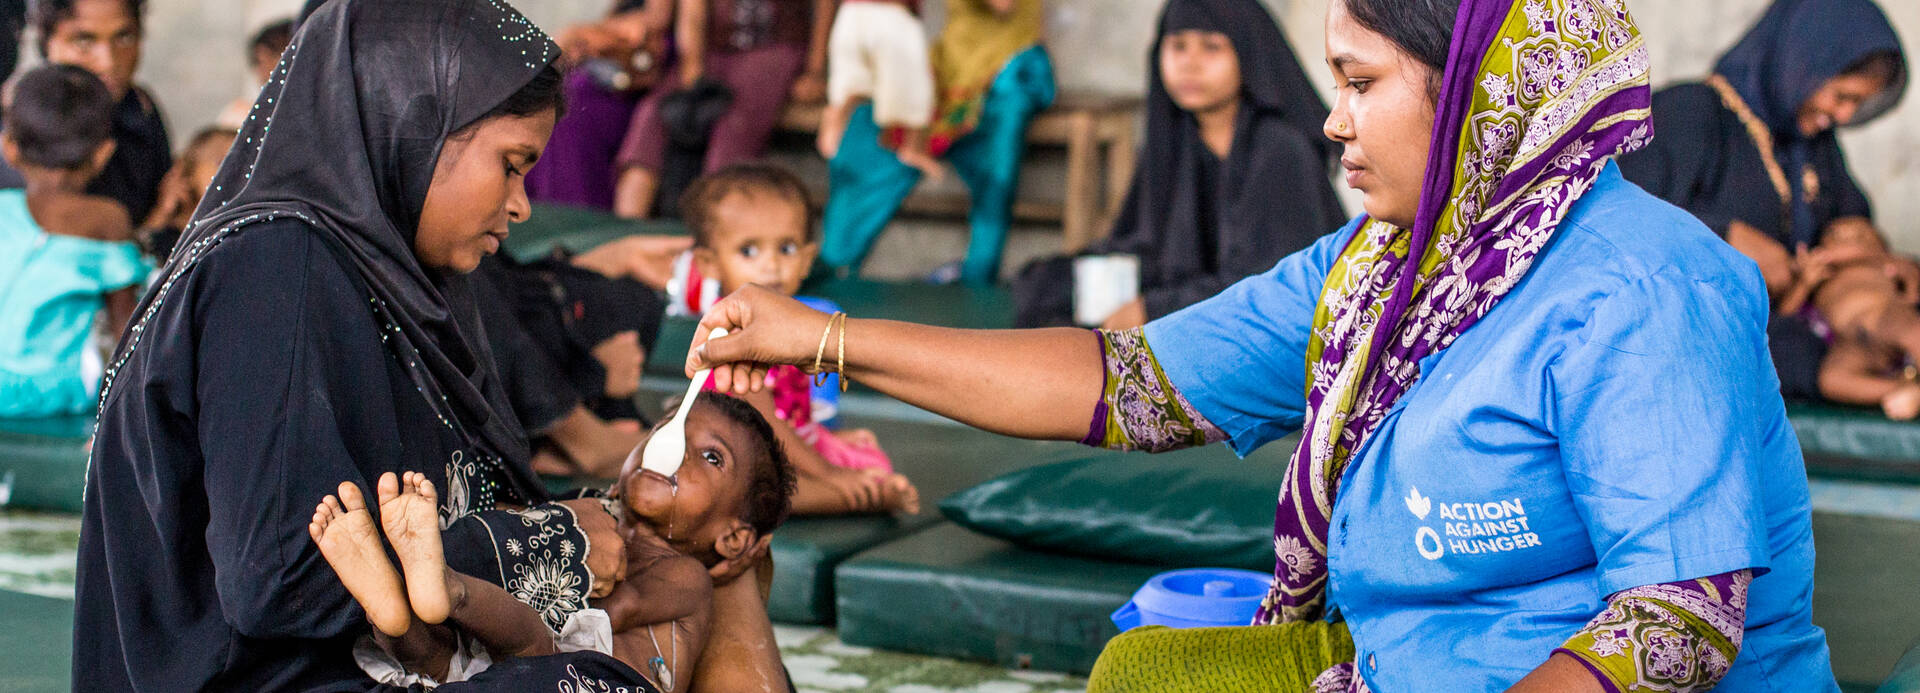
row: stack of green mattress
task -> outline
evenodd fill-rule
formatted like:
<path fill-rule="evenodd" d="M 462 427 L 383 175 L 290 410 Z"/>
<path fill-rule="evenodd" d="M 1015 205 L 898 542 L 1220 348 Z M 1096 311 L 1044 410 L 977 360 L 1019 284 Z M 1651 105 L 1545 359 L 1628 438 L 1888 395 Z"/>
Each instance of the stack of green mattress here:
<path fill-rule="evenodd" d="M 1850 407 L 1836 405 L 1793 402 L 1788 407 L 1790 420 L 1802 446 L 1810 474 L 1820 477 L 1920 484 L 1920 423 L 1890 421 L 1877 409 Z"/>
<path fill-rule="evenodd" d="M 768 611 L 776 621 L 803 624 L 829 624 L 835 619 L 834 575 L 841 562 L 856 553 L 912 534 L 940 522 L 935 504 L 940 498 L 1004 473 L 1077 453 L 1076 446 L 1011 439 L 947 424 L 864 418 L 849 414 L 847 425 L 873 429 L 899 471 L 915 483 L 923 500 L 923 512 L 916 516 L 864 516 L 791 519 L 776 532 L 772 546 L 775 570 Z"/>
<path fill-rule="evenodd" d="M 950 522 L 855 555 L 839 566 L 835 587 L 839 633 L 846 643 L 992 662 L 1007 666 L 1085 673 L 1116 628 L 1109 617 L 1151 576 L 1174 567 L 1221 566 L 1270 571 L 1272 508 L 1291 441 L 1267 445 L 1243 461 L 1221 446 L 1151 456 L 1079 449 L 1051 466 L 1033 468 L 1020 475 L 1021 483 L 1046 489 L 1026 495 L 991 484 L 948 499 L 944 509 L 977 527 L 995 528 L 1012 539 L 989 536 Z M 1034 545 L 1050 542 L 1076 545 L 1073 551 Z M 1115 560 L 1116 553 L 1142 560 Z"/>
<path fill-rule="evenodd" d="M 78 512 L 80 508 L 93 419 L 87 415 L 40 419 L 0 419 L 0 507 L 21 507 L 55 511 Z"/>
<path fill-rule="evenodd" d="M 70 686 L 74 601 L 0 590 L 0 652 L 6 663 L 0 667 L 0 691 L 39 691 L 84 690 Z"/>

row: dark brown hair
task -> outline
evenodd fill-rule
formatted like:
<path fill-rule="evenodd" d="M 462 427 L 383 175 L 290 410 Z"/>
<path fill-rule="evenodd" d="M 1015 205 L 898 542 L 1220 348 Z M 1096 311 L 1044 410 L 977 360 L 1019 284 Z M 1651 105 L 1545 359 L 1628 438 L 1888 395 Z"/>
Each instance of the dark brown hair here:
<path fill-rule="evenodd" d="M 735 193 L 756 193 L 770 195 L 787 200 L 800 207 L 805 217 L 805 239 L 809 242 L 816 240 L 819 234 L 816 209 L 803 182 L 786 169 L 766 163 L 743 163 L 728 166 L 703 176 L 693 182 L 681 198 L 679 206 L 684 221 L 689 227 L 696 247 L 711 248 L 715 208 L 729 195 Z"/>
<path fill-rule="evenodd" d="M 784 449 L 771 426 L 760 412 L 749 403 L 722 393 L 707 391 L 700 394 L 695 402 L 714 408 L 726 418 L 747 430 L 758 453 L 750 456 L 751 472 L 741 519 L 753 527 L 758 536 L 767 536 L 787 518 L 791 510 L 791 500 L 796 484 L 795 473 Z"/>
<path fill-rule="evenodd" d="M 1429 68 L 1428 88 L 1429 98 L 1437 101 L 1443 82 L 1460 0 L 1344 0 L 1346 9 L 1361 26 L 1386 38 L 1402 51 Z"/>

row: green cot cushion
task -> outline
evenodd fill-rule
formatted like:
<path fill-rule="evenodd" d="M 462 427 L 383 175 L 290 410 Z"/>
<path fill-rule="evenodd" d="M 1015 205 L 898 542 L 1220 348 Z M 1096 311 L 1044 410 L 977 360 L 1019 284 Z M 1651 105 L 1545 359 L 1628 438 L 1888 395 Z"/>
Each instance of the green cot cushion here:
<path fill-rule="evenodd" d="M 836 579 L 839 636 L 848 644 L 956 658 L 990 661 L 1004 666 L 1087 673 L 1106 642 L 1119 632 L 1109 617 L 1149 578 L 1164 568 L 1080 558 L 1029 550 L 946 523 L 857 555 L 839 566 Z"/>
<path fill-rule="evenodd" d="M 1889 678 L 1882 685 L 1876 693 L 1920 693 L 1920 646 L 1916 646 L 1905 655 L 1898 664 Z"/>
<path fill-rule="evenodd" d="M 0 667 L 0 690 L 19 692 L 47 692 L 75 690 L 70 684 L 74 602 L 69 599 L 60 599 L 0 590 L 0 652 L 4 652 L 5 665 Z"/>
<path fill-rule="evenodd" d="M 1283 480 L 1287 454 L 1294 448 L 1292 438 L 1264 446 L 1246 460 L 1239 460 L 1222 445 L 1157 455 L 1094 452 L 1069 461 L 1012 472 L 945 499 L 941 511 L 959 525 L 1033 549 L 1174 567 L 1225 566 L 1265 572 L 1273 569 L 1272 529 L 1275 495 Z"/>
<path fill-rule="evenodd" d="M 71 512 L 80 512 L 91 436 L 94 424 L 90 415 L 39 419 L 0 419 L 0 506 Z"/>
<path fill-rule="evenodd" d="M 1802 446 L 1809 472 L 1817 477 L 1920 483 L 1920 423 L 1890 421 L 1879 410 L 1824 404 L 1790 402 L 1788 406 L 1789 419 Z"/>
<path fill-rule="evenodd" d="M 1905 510 L 1890 513 L 1888 508 L 1872 508 L 1870 501 L 1827 502 L 1816 497 L 1812 520 L 1815 557 L 1812 621 L 1828 635 L 1833 669 L 1840 682 L 1871 686 L 1882 681 L 1911 646 L 1920 640 L 1920 592 L 1913 589 L 1920 567 L 1920 519 L 1913 516 L 1920 505 L 1910 498 L 1904 502 Z M 1913 489 L 1882 484 L 1884 488 L 1898 489 L 1911 496 Z"/>
<path fill-rule="evenodd" d="M 800 624 L 826 624 L 834 621 L 834 569 L 849 556 L 940 522 L 931 507 L 934 500 L 996 475 L 1028 465 L 1057 459 L 1075 452 L 1074 445 L 1016 440 L 944 423 L 922 423 L 849 417 L 848 425 L 872 428 L 894 461 L 895 469 L 915 482 L 923 500 L 923 513 L 913 516 L 794 517 L 776 531 L 771 547 L 775 568 L 768 608 L 775 621 Z"/>

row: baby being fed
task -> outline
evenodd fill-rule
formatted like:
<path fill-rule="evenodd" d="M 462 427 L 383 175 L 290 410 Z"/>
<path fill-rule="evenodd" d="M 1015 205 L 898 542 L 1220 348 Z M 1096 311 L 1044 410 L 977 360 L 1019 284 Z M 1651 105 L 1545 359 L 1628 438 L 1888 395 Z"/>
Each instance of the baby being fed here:
<path fill-rule="evenodd" d="M 368 508 L 357 485 L 346 481 L 316 508 L 309 530 L 321 552 L 375 628 L 356 648 L 355 658 L 374 680 L 395 685 L 432 687 L 469 678 L 501 659 L 586 650 L 603 652 L 638 670 L 664 691 L 689 680 L 709 636 L 713 588 L 709 567 L 750 555 L 789 513 L 795 476 L 769 424 L 750 404 L 711 392 L 696 398 L 686 420 L 686 457 L 672 479 L 640 468 L 641 445 L 630 455 L 605 501 L 625 540 L 625 572 L 609 593 L 591 599 L 591 608 L 572 614 L 558 632 L 533 608 L 493 582 L 450 569 L 442 553 L 437 493 L 423 474 L 383 474 L 377 485 L 377 506 Z M 399 570 L 389 559 L 382 535 L 399 560 Z"/>

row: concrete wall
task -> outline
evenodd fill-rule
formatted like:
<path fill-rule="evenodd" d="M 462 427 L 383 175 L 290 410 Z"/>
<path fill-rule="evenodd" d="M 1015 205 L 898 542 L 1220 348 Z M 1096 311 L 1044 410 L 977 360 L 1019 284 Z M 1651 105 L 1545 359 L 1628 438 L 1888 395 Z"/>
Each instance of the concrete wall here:
<path fill-rule="evenodd" d="M 213 118 L 223 104 L 250 88 L 243 63 L 243 45 L 252 28 L 296 10 L 299 0 L 150 0 L 148 53 L 141 77 L 157 91 L 179 139 Z M 1145 52 L 1161 0 L 1056 0 L 1050 11 L 1048 41 L 1064 88 L 1137 93 L 1144 85 Z M 1920 253 L 1920 174 L 1920 96 L 1914 96 L 1883 120 L 1843 135 L 1854 171 L 1876 203 L 1877 217 L 1903 250 Z M 1738 38 L 1766 5 L 1766 0 L 1627 0 L 1652 47 L 1656 82 L 1695 79 L 1706 73 L 1716 55 Z M 1314 82 L 1330 90 L 1332 78 L 1319 58 L 1324 35 L 1322 25 L 1329 0 L 1264 0 L 1281 20 Z M 609 3 L 605 0 L 520 0 L 519 5 L 537 22 L 551 30 L 599 14 Z M 1920 1 L 1886 0 L 1881 2 L 1911 47 L 1920 48 Z M 929 26 L 938 24 L 938 2 L 930 2 Z"/>

